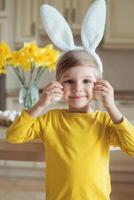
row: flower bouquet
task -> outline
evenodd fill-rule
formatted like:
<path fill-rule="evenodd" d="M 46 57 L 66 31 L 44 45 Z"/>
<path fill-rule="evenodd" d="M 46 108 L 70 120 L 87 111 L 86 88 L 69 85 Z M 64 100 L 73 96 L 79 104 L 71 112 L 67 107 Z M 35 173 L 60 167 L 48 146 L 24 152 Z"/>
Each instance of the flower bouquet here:
<path fill-rule="evenodd" d="M 3 42 L 0 43 L 0 53 L 1 57 L 0 62 L 0 74 L 7 73 L 7 67 L 12 67 L 18 79 L 21 88 L 19 94 L 19 100 L 20 104 L 22 104 L 24 108 L 31 108 L 35 103 L 38 100 L 39 96 L 38 85 L 41 77 L 44 73 L 47 70 L 51 70 L 49 71 L 55 70 L 56 64 L 56 62 L 58 58 L 60 53 L 56 50 L 54 49 L 52 44 L 47 45 L 43 48 L 39 48 L 36 42 L 34 41 L 28 43 L 24 43 L 23 47 L 21 49 L 14 51 L 12 51 L 9 47 L 7 43 Z M 29 76 L 28 80 L 26 79 L 26 75 L 28 72 Z"/>

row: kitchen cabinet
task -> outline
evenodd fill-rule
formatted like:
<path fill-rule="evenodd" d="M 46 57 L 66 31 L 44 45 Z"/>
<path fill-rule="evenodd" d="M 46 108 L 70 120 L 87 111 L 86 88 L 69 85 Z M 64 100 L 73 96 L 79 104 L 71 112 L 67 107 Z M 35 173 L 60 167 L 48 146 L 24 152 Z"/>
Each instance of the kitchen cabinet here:
<path fill-rule="evenodd" d="M 24 161 L 34 161 L 43 162 L 45 159 L 44 152 L 44 148 L 43 143 L 39 140 L 35 140 L 27 143 L 17 144 L 9 143 L 6 139 L 6 132 L 7 128 L 2 126 L 0 126 L 0 160 L 7 160 Z"/>
<path fill-rule="evenodd" d="M 39 8 L 42 4 L 47 3 L 53 6 L 59 10 L 65 18 L 71 27 L 72 30 L 75 35 L 78 34 L 80 34 L 80 30 L 82 21 L 90 4 L 91 4 L 92 0 L 83 0 L 85 1 L 77 0 L 70 0 L 66 1 L 62 0 L 40 0 L 38 5 L 38 13 L 39 11 Z M 39 23 L 40 24 L 39 29 L 41 34 L 42 33 L 44 32 L 42 26 L 40 22 Z M 41 20 L 40 19 L 39 12 L 38 15 L 39 21 Z"/>
<path fill-rule="evenodd" d="M 0 0 L 0 17 L 6 17 L 7 15 L 7 0 Z"/>
<path fill-rule="evenodd" d="M 92 1 L 93 0 L 66 0 L 68 1 L 62 0 L 14 0 L 10 1 L 6 0 L 0 0 L 0 39 L 7 38 L 7 33 L 10 38 L 9 31 L 13 35 L 13 39 L 18 46 L 24 42 L 33 40 L 37 40 L 42 36 L 46 36 L 44 29 L 43 29 L 40 17 L 40 6 L 46 3 L 52 5 L 58 9 L 66 19 L 73 31 L 74 35 L 80 35 L 81 24 L 84 17 L 88 8 Z M 134 24 L 133 20 L 134 16 L 134 0 L 106 0 L 107 6 L 107 19 L 105 32 L 103 42 L 103 48 L 110 49 L 134 49 Z M 11 19 L 13 22 L 12 24 L 10 23 Z M 13 8 L 11 12 L 11 7 Z"/>
<path fill-rule="evenodd" d="M 134 20 L 133 22 L 134 16 L 134 11 L 133 13 L 134 7 L 134 1 L 132 0 L 107 0 L 107 17 L 106 28 L 104 36 L 103 44 L 103 48 L 110 49 L 134 49 Z"/>
<path fill-rule="evenodd" d="M 8 30 L 7 32 L 8 28 L 7 30 L 8 26 L 8 7 L 7 0 L 0 0 L 0 41 L 3 40 L 7 40 L 8 36 L 7 34 Z"/>
<path fill-rule="evenodd" d="M 0 160 L 8 160 L 25 161 L 34 161 L 43 162 L 45 158 L 44 157 L 44 149 L 43 145 L 40 141 L 36 141 L 23 144 L 12 144 L 8 142 L 5 140 L 0 140 L 0 152 L 1 150 Z"/>
<path fill-rule="evenodd" d="M 37 39 L 41 36 L 45 36 L 46 35 L 44 29 L 43 29 L 40 17 L 40 6 L 43 4 L 48 4 L 53 6 L 58 9 L 65 18 L 71 27 L 74 34 L 80 34 L 80 30 L 82 21 L 89 6 L 91 2 L 91 0 L 86 0 L 82 1 L 78 0 L 70 0 L 66 1 L 62 0 L 16 0 L 15 3 L 16 9 L 15 28 L 16 26 L 15 40 L 16 44 L 18 47 L 24 42 L 34 40 L 39 40 Z"/>
<path fill-rule="evenodd" d="M 41 30 L 44 35 L 44 31 L 42 27 L 40 16 L 40 6 L 45 3 L 52 4 L 59 9 L 62 13 L 63 15 L 64 8 L 64 4 L 63 0 L 58 1 L 36 0 L 16 0 L 16 20 L 15 18 L 16 24 L 16 36 L 15 40 L 16 42 L 16 46 L 20 47 L 21 44 L 27 41 L 37 40 L 38 42 L 38 35 L 39 37 Z"/>
<path fill-rule="evenodd" d="M 36 8 L 37 4 L 37 0 L 16 0 L 15 2 L 16 10 L 15 27 L 16 32 L 15 35 L 15 40 L 16 46 L 19 46 L 24 42 L 35 40 L 36 40 L 37 30 L 37 24 L 36 22 L 37 18 L 36 13 L 37 15 Z"/>
<path fill-rule="evenodd" d="M 7 40 L 8 37 L 7 32 L 8 34 L 7 27 L 7 19 L 1 19 L 0 17 L 0 41 L 5 40 Z"/>
<path fill-rule="evenodd" d="M 77 0 L 71 1 L 71 5 L 70 3 L 71 9 L 70 7 L 71 11 L 71 18 L 70 22 L 72 29 L 74 33 L 74 34 L 78 35 L 76 34 L 80 35 L 81 31 L 81 25 L 85 15 L 92 1 L 93 0 L 87 0 L 83 1 Z"/>
<path fill-rule="evenodd" d="M 133 191 L 134 185 L 134 161 L 133 157 L 129 156 L 121 151 L 119 150 L 117 151 L 111 151 L 110 154 L 110 165 L 111 183 L 112 187 L 111 200 L 119 200 L 119 199 L 123 200 L 130 199 L 128 200 L 133 200 L 134 194 L 134 189 Z"/>

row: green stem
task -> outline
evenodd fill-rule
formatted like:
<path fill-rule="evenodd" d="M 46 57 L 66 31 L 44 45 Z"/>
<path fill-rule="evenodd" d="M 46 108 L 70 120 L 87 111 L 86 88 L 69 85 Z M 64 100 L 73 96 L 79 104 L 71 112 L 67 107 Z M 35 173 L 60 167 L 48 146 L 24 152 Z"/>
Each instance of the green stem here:
<path fill-rule="evenodd" d="M 26 95 L 24 99 L 24 103 L 28 101 L 27 100 L 30 95 L 30 93 L 29 93 L 31 88 L 32 82 L 34 80 L 32 80 L 35 67 L 33 63 L 32 64 L 30 74 L 29 81 L 28 82 L 28 86 L 26 88 Z M 30 98 L 31 103 L 32 101 L 30 96 Z"/>
<path fill-rule="evenodd" d="M 13 69 L 18 79 L 22 86 L 26 85 L 25 84 L 23 79 L 18 68 L 13 67 Z"/>
<path fill-rule="evenodd" d="M 31 85 L 33 80 L 32 80 L 35 67 L 36 66 L 32 63 L 30 74 L 29 80 L 28 83 L 28 89 Z"/>
<path fill-rule="evenodd" d="M 29 87 L 25 88 L 26 90 L 26 94 L 24 100 L 24 105 L 28 108 L 30 108 L 32 104 L 32 100 L 31 91 L 30 92 L 31 88 L 27 88 Z"/>
<path fill-rule="evenodd" d="M 40 67 L 37 72 L 35 80 L 35 84 L 38 85 L 40 79 L 42 75 L 43 75 L 46 70 L 46 68 L 42 67 L 44 68 Z"/>
<path fill-rule="evenodd" d="M 37 73 L 36 73 L 34 82 L 37 83 L 38 77 L 40 73 L 41 69 L 41 68 L 40 66 L 37 70 Z"/>
<path fill-rule="evenodd" d="M 24 72 L 24 71 L 20 66 L 19 70 L 21 75 L 24 82 L 24 86 L 26 87 L 27 86 L 25 77 Z"/>

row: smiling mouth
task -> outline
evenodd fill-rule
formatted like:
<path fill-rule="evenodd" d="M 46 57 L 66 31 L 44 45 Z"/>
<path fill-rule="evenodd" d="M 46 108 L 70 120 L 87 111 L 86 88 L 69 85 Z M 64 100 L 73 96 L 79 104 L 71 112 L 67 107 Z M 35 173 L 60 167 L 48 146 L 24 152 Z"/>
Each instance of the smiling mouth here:
<path fill-rule="evenodd" d="M 85 97 L 87 96 L 71 96 L 68 98 L 75 99 L 80 99 Z"/>

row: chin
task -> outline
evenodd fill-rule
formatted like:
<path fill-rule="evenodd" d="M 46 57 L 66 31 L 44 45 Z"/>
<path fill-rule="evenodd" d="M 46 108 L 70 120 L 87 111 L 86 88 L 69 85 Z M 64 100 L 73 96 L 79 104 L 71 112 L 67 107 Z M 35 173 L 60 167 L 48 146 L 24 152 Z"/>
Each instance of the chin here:
<path fill-rule="evenodd" d="M 77 100 L 73 101 L 75 100 L 71 100 L 68 98 L 64 98 L 64 102 L 68 104 L 69 106 L 77 109 L 81 108 L 86 107 L 88 106 L 91 100 L 92 99 L 86 99 L 86 98 L 82 100 Z"/>
<path fill-rule="evenodd" d="M 86 104 L 80 106 L 79 104 L 79 106 L 73 105 L 69 105 L 69 108 L 70 112 L 83 112 L 81 113 L 85 112 L 84 113 L 88 112 L 89 108 L 89 105 L 88 104 L 84 105 Z"/>
<path fill-rule="evenodd" d="M 68 103 L 68 105 L 76 109 L 80 109 L 88 106 L 89 105 L 89 101 L 88 103 L 80 103 L 76 104 L 78 103 L 72 104 L 74 103 Z"/>

